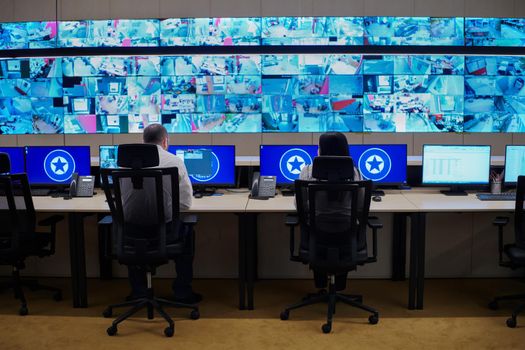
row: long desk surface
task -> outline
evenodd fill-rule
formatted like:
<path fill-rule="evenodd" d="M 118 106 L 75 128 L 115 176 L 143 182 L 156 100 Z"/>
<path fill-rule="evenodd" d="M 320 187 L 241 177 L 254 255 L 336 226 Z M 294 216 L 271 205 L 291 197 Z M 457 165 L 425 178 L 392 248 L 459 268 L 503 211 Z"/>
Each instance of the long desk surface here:
<path fill-rule="evenodd" d="M 466 196 L 447 196 L 431 190 L 426 191 L 422 190 L 416 191 L 404 191 L 403 196 L 414 205 L 418 212 L 482 212 L 513 211 L 515 207 L 515 201 L 482 201 L 478 199 L 474 193 L 470 193 Z"/>

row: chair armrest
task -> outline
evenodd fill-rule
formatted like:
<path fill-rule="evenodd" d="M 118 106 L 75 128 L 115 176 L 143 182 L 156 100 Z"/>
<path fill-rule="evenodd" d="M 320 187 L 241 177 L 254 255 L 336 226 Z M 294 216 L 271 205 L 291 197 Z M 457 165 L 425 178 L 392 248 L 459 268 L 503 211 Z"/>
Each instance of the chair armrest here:
<path fill-rule="evenodd" d="M 498 216 L 500 217 L 496 217 L 493 221 L 493 225 L 498 226 L 504 226 L 508 224 L 509 220 L 509 218 L 508 217 L 504 217 Z"/>
<path fill-rule="evenodd" d="M 110 215 L 106 215 L 100 220 L 99 220 L 98 224 L 101 225 L 111 225 L 113 223 L 112 220 L 112 216 Z"/>
<path fill-rule="evenodd" d="M 508 261 L 504 261 L 503 258 L 504 245 L 503 234 L 503 228 L 507 225 L 509 221 L 509 217 L 496 217 L 493 222 L 493 226 L 494 225 L 498 227 L 498 245 L 499 261 L 499 265 L 501 266 L 508 267 L 512 264 Z"/>
<path fill-rule="evenodd" d="M 53 226 L 64 219 L 64 217 L 60 215 L 54 215 L 52 216 L 47 218 L 39 221 L 38 224 L 40 226 Z"/>
<path fill-rule="evenodd" d="M 299 255 L 294 255 L 295 253 L 295 227 L 299 225 L 299 219 L 297 215 L 295 214 L 289 214 L 285 216 L 285 225 L 289 227 L 290 231 L 289 232 L 289 244 L 290 260 L 292 261 L 303 262 Z"/>
<path fill-rule="evenodd" d="M 379 218 L 375 216 L 369 216 L 368 219 L 367 223 L 368 227 L 369 227 L 373 229 L 381 229 L 383 228 L 383 224 Z"/>
<path fill-rule="evenodd" d="M 196 224 L 198 220 L 198 216 L 194 214 L 186 214 L 188 215 L 183 215 L 181 218 L 181 223 L 185 224 L 186 225 L 194 225 Z"/>
<path fill-rule="evenodd" d="M 376 262 L 377 260 L 377 233 L 378 229 L 382 229 L 383 228 L 383 224 L 379 218 L 375 216 L 369 216 L 367 222 L 368 228 L 369 226 L 372 230 L 372 239 L 373 253 L 371 257 L 368 257 L 367 262 Z"/>

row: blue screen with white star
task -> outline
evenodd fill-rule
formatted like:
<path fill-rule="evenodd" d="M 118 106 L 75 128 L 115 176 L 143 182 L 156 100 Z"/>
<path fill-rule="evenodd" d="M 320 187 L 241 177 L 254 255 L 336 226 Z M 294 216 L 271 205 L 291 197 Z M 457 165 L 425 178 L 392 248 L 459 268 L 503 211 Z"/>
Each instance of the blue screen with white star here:
<path fill-rule="evenodd" d="M 353 159 L 355 167 L 361 172 L 363 178 L 371 180 L 376 183 L 389 184 L 400 184 L 406 182 L 407 154 L 407 146 L 403 144 L 399 145 L 349 145 L 350 154 Z"/>
<path fill-rule="evenodd" d="M 305 165 L 312 164 L 313 160 L 317 155 L 318 151 L 318 145 L 260 145 L 260 173 L 264 176 L 276 176 L 277 182 L 279 184 L 291 184 L 298 178 L 301 171 Z"/>
<path fill-rule="evenodd" d="M 78 173 L 79 176 L 90 175 L 90 150 L 89 146 L 26 146 L 26 170 L 30 184 L 69 184 L 73 173 Z"/>
<path fill-rule="evenodd" d="M 24 165 L 24 148 L 22 147 L 0 147 L 0 153 L 7 153 L 9 156 L 11 164 L 11 169 L 10 173 L 14 174 L 18 173 L 22 173 L 25 172 Z"/>
<path fill-rule="evenodd" d="M 176 145 L 168 147 L 168 151 L 181 158 L 184 162 L 187 169 L 190 180 L 193 185 L 199 185 L 218 186 L 220 185 L 231 186 L 235 185 L 235 147 L 231 145 L 217 146 L 201 145 Z"/>

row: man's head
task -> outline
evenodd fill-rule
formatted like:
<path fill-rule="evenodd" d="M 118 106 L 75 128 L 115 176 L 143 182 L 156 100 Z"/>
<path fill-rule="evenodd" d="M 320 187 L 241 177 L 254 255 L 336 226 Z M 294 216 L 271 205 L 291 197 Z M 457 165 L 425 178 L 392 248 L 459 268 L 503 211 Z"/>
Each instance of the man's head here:
<path fill-rule="evenodd" d="M 160 145 L 163 149 L 168 150 L 168 133 L 165 127 L 160 124 L 151 124 L 144 129 L 143 134 L 143 141 L 144 143 Z"/>

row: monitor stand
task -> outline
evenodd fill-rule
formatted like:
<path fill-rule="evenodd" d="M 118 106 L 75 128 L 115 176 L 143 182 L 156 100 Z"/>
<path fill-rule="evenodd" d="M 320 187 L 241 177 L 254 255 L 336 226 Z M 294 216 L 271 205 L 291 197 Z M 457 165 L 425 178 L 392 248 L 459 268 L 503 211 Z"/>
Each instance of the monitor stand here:
<path fill-rule="evenodd" d="M 280 189 L 281 195 L 284 196 L 293 196 L 295 195 L 295 191 L 293 185 L 289 186 L 282 186 Z"/>
<path fill-rule="evenodd" d="M 458 186 L 452 186 L 451 185 L 450 190 L 441 190 L 440 192 L 445 195 L 448 196 L 466 196 L 468 195 L 467 192 L 466 192 Z"/>

